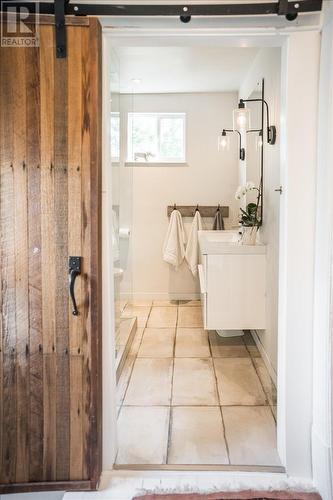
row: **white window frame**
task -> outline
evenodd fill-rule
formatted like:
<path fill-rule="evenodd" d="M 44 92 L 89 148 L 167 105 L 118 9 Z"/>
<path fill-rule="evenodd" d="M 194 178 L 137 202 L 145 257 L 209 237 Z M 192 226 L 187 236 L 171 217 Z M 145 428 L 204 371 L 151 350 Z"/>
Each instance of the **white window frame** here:
<path fill-rule="evenodd" d="M 126 132 L 127 136 L 126 145 L 127 145 L 126 158 L 126 163 L 129 164 L 141 165 L 164 164 L 181 164 L 186 163 L 187 150 L 186 143 L 187 145 L 186 136 L 186 124 L 187 116 L 185 112 L 129 112 L 127 115 L 127 128 Z M 139 115 L 142 117 L 157 117 L 157 131 L 158 151 L 160 151 L 160 126 L 162 119 L 175 117 L 176 118 L 182 118 L 183 128 L 183 156 L 180 158 L 157 158 L 153 157 L 151 161 L 135 161 L 132 150 L 132 157 L 129 156 L 129 153 L 132 148 L 132 145 L 130 145 L 131 137 L 131 118 Z"/>

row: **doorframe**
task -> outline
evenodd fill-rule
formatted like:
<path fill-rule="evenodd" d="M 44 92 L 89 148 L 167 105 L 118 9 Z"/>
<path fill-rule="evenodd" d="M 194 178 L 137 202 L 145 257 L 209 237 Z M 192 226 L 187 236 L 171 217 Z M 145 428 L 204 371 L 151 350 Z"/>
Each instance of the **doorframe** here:
<path fill-rule="evenodd" d="M 313 309 L 314 287 L 315 227 L 317 128 L 317 100 L 320 42 L 320 27 L 300 31 L 270 32 L 250 29 L 238 30 L 186 30 L 186 35 L 174 30 L 159 30 L 159 35 L 153 29 L 128 29 L 119 27 L 113 30 L 106 26 L 103 30 L 103 43 L 104 61 L 103 68 L 104 94 L 103 116 L 105 137 L 109 137 L 109 86 L 110 62 L 107 54 L 115 40 L 139 45 L 139 40 L 145 45 L 151 45 L 153 40 L 158 40 L 158 44 L 173 44 L 188 43 L 192 40 L 219 43 L 223 46 L 240 46 L 281 47 L 282 54 L 281 131 L 281 179 L 285 194 L 281 198 L 280 212 L 279 299 L 278 357 L 278 449 L 282 463 L 289 476 L 303 478 L 305 482 L 312 481 L 311 433 L 313 409 L 312 390 L 316 390 L 313 368 Z M 113 335 L 109 335 L 113 320 L 105 317 L 103 323 L 103 343 L 104 376 L 103 408 L 104 434 L 103 471 L 112 471 L 116 450 L 116 412 L 109 407 L 115 405 L 115 378 L 110 385 L 110 371 L 115 372 Z M 110 168 L 105 168 L 108 164 L 108 141 L 104 141 L 103 169 L 106 182 L 104 186 L 109 208 L 112 204 L 110 189 L 111 183 Z M 113 311 L 113 286 L 112 269 L 107 269 L 109 296 L 104 295 L 104 311 Z M 104 255 L 103 268 L 112 267 L 110 233 L 106 231 L 108 243 Z M 302 221 L 301 229 L 297 218 L 305 207 L 310 211 L 309 221 Z M 304 42 L 309 48 L 309 56 L 305 69 L 303 60 L 297 57 L 303 54 Z M 302 283 L 302 293 L 298 293 L 300 281 L 305 270 L 310 274 L 306 284 Z M 307 75 L 307 85 L 302 85 L 302 73 Z M 299 246 L 303 239 L 307 246 L 304 252 Z M 301 116 L 296 129 L 295 122 L 299 112 Z M 296 317 L 295 312 L 298 307 L 302 313 Z M 303 199 L 299 197 L 301 186 Z M 302 425 L 298 426 L 298 419 L 302 420 Z M 304 135 L 308 143 L 304 145 Z"/>

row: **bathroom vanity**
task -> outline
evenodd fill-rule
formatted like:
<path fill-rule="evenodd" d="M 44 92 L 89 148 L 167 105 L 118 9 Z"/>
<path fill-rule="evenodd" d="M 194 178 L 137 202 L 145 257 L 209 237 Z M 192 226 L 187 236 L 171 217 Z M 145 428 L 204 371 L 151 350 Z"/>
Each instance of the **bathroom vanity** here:
<path fill-rule="evenodd" d="M 235 231 L 199 231 L 199 241 L 201 260 L 199 267 L 199 273 L 204 325 L 205 329 L 220 330 L 254 330 L 266 328 L 266 246 L 261 244 L 251 245 L 243 245 L 239 243 L 239 234 Z"/>

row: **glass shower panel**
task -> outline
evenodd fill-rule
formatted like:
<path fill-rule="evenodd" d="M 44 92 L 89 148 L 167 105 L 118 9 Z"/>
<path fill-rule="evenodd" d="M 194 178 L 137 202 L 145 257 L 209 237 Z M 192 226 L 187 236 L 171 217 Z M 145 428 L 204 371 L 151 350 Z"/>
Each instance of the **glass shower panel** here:
<path fill-rule="evenodd" d="M 116 357 L 117 375 L 119 376 L 122 363 L 126 357 L 134 331 L 135 322 L 131 316 L 129 305 L 132 301 L 132 264 L 131 243 L 132 221 L 132 169 L 125 168 L 125 160 L 123 152 L 123 144 L 125 140 L 123 136 L 124 128 L 122 122 L 124 118 L 122 111 L 122 100 L 120 92 L 120 65 L 116 53 L 112 50 L 111 57 L 112 64 L 111 81 L 111 113 L 110 120 L 111 138 L 112 198 L 112 227 L 114 286 L 114 305 L 115 321 Z"/>

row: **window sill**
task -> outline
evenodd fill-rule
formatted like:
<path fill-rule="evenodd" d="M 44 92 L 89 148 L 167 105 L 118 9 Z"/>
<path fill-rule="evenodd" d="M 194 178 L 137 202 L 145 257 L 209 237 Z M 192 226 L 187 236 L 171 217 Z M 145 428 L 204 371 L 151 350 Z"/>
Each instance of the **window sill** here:
<path fill-rule="evenodd" d="M 188 166 L 188 162 L 125 162 L 125 166 L 130 167 L 181 167 Z"/>

